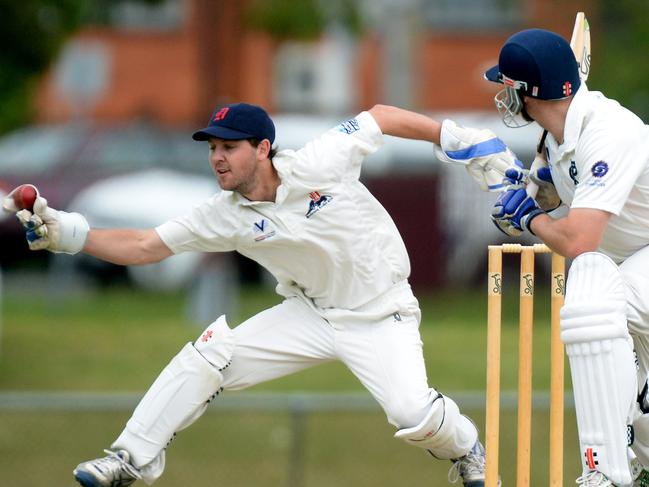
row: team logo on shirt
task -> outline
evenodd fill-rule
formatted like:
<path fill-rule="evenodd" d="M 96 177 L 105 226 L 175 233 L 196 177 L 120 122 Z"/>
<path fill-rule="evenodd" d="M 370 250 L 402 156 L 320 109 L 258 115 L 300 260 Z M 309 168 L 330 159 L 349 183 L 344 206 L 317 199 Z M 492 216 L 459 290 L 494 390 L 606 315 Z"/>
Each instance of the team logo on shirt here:
<path fill-rule="evenodd" d="M 573 160 L 570 165 L 569 170 L 569 175 L 573 182 L 575 186 L 579 184 L 579 182 L 577 178 L 578 172 L 575 161 Z"/>
<path fill-rule="evenodd" d="M 333 197 L 329 195 L 321 195 L 319 192 L 315 191 L 310 193 L 309 192 L 310 201 L 307 213 L 305 214 L 306 218 L 310 218 L 312 216 L 331 201 Z"/>
<path fill-rule="evenodd" d="M 359 130 L 360 130 L 360 126 L 356 118 L 354 118 L 341 123 L 338 125 L 337 130 L 347 134 L 351 134 Z"/>
<path fill-rule="evenodd" d="M 273 237 L 276 233 L 276 231 L 270 227 L 267 219 L 263 218 L 259 221 L 253 223 L 253 234 L 255 235 L 254 240 L 257 242 Z"/>
<path fill-rule="evenodd" d="M 597 178 L 600 178 L 606 175 L 609 169 L 609 168 L 608 164 L 604 161 L 602 160 L 597 162 L 592 166 L 591 171 L 592 175 Z"/>

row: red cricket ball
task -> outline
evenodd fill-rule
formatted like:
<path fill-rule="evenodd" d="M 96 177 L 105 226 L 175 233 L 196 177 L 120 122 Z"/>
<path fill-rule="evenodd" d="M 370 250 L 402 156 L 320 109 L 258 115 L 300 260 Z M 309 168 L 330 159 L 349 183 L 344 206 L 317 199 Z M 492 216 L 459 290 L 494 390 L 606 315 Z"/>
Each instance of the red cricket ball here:
<path fill-rule="evenodd" d="M 19 210 L 26 209 L 32 211 L 34 203 L 37 197 L 37 191 L 35 186 L 30 184 L 23 184 L 17 188 L 14 192 L 13 197 L 14 202 Z"/>

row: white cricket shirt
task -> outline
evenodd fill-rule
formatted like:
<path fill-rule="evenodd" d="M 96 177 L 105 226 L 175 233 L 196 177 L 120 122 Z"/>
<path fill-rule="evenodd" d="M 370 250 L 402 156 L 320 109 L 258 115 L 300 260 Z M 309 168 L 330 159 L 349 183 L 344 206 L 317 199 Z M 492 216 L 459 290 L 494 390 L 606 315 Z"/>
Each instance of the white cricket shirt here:
<path fill-rule="evenodd" d="M 548 135 L 546 145 L 549 165 L 556 189 L 563 202 L 572 208 L 590 208 L 603 210 L 612 214 L 601 243 L 599 250 L 619 264 L 628 257 L 649 244 L 649 128 L 634 114 L 615 101 L 607 98 L 601 92 L 590 92 L 583 83 L 569 107 L 565 124 L 563 144 L 558 145 L 553 136 Z"/>
<path fill-rule="evenodd" d="M 362 160 L 382 145 L 382 133 L 374 118 L 366 111 L 353 119 L 346 121 L 305 145 L 301 150 L 281 150 L 272 160 L 281 180 L 274 202 L 250 201 L 236 192 L 223 191 L 197 207 L 190 214 L 167 222 L 156 228 L 164 243 L 175 253 L 187 251 L 236 251 L 265 267 L 278 281 L 277 291 L 280 295 L 305 297 L 320 309 L 334 308 L 352 310 L 364 305 L 382 295 L 396 284 L 403 292 L 410 272 L 410 266 L 406 248 L 393 221 L 386 211 L 359 180 Z"/>

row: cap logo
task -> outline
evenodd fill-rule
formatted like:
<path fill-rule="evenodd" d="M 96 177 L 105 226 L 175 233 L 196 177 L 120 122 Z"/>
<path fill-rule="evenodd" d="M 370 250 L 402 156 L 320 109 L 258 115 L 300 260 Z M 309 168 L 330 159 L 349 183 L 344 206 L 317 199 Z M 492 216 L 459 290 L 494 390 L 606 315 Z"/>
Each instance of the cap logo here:
<path fill-rule="evenodd" d="M 214 122 L 223 120 L 226 116 L 229 111 L 229 107 L 224 107 L 217 111 L 214 116 L 213 119 Z"/>
<path fill-rule="evenodd" d="M 572 86 L 570 82 L 568 81 L 566 81 L 563 85 L 563 92 L 564 96 L 570 96 L 572 92 Z"/>
<path fill-rule="evenodd" d="M 527 82 L 515 80 L 511 79 L 504 75 L 501 75 L 503 84 L 514 89 L 521 89 L 527 90 Z"/>

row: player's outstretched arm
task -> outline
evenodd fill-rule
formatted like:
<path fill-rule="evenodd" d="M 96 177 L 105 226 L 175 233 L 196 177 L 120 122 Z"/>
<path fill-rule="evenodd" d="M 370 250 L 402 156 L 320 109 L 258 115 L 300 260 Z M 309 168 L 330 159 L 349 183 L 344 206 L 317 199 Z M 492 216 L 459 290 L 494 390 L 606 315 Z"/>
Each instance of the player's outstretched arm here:
<path fill-rule="evenodd" d="M 161 239 L 154 229 L 141 230 L 137 229 L 90 229 L 82 251 L 97 258 L 119 265 L 139 265 L 156 263 L 172 255 L 171 251 Z"/>
<path fill-rule="evenodd" d="M 368 111 L 373 117 L 379 126 L 383 134 L 410 139 L 428 141 L 439 145 L 440 139 L 441 124 L 437 121 L 418 113 L 392 106 L 377 104 Z"/>
<path fill-rule="evenodd" d="M 463 127 L 450 120 L 440 122 L 422 114 L 387 105 L 375 105 L 369 111 L 379 126 L 383 134 L 410 139 L 429 141 L 434 144 L 434 153 L 438 160 L 448 163 L 464 166 L 469 174 L 484 191 L 503 191 L 503 175 L 510 168 L 522 170 L 523 165 L 501 140 L 492 132 L 488 130 Z"/>
<path fill-rule="evenodd" d="M 133 265 L 155 263 L 173 254 L 163 242 L 155 230 L 115 229 L 90 229 L 87 220 L 79 213 L 70 213 L 51 208 L 46 199 L 41 196 L 37 188 L 31 185 L 22 185 L 10 192 L 2 201 L 2 207 L 4 211 L 15 213 L 18 220 L 24 227 L 28 244 L 31 250 L 46 250 L 56 253 L 76 254 L 82 251 L 103 260 L 122 265 Z"/>

